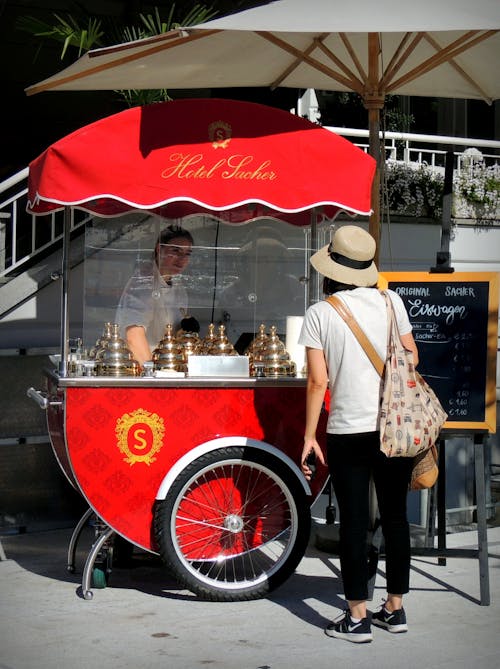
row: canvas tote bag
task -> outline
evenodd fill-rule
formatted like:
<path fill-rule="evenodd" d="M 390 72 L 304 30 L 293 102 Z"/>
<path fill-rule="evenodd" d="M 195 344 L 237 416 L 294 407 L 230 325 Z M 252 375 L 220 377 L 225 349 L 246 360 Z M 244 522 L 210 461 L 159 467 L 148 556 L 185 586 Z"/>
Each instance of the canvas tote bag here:
<path fill-rule="evenodd" d="M 385 366 L 380 411 L 381 450 L 388 456 L 416 456 L 430 449 L 436 442 L 447 415 L 434 392 L 420 374 L 416 371 L 412 354 L 402 344 L 392 303 L 387 293 L 383 292 L 387 307 L 389 333 L 388 350 L 388 358 Z"/>

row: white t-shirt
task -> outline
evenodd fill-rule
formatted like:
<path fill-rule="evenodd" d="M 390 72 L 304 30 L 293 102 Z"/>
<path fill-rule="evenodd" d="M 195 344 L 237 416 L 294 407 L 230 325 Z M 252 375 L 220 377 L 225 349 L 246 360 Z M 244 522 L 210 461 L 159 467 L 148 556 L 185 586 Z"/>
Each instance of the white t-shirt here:
<path fill-rule="evenodd" d="M 121 334 L 125 336 L 126 328 L 133 325 L 144 326 L 148 343 L 152 351 L 162 338 L 168 323 L 172 324 L 175 331 L 178 327 L 187 307 L 188 301 L 186 288 L 179 283 L 181 278 L 176 276 L 172 278 L 171 282 L 167 283 L 159 273 L 156 263 L 148 263 L 148 267 L 141 266 L 140 272 L 133 275 L 128 282 L 121 297 L 116 314 L 116 321 L 119 325 Z"/>
<path fill-rule="evenodd" d="M 378 429 L 378 415 L 380 391 L 380 377 L 369 359 L 347 324 L 330 304 L 323 300 L 308 308 L 299 338 L 299 344 L 324 351 L 328 369 L 331 400 L 327 429 L 327 433 L 338 434 L 368 432 Z M 387 318 L 386 305 L 383 295 L 375 288 L 357 288 L 352 290 L 336 292 L 336 295 L 349 307 L 358 323 L 380 356 L 385 360 L 387 344 Z M 400 297 L 389 289 L 388 293 L 393 303 L 400 334 L 404 335 L 412 330 L 406 310 Z"/>

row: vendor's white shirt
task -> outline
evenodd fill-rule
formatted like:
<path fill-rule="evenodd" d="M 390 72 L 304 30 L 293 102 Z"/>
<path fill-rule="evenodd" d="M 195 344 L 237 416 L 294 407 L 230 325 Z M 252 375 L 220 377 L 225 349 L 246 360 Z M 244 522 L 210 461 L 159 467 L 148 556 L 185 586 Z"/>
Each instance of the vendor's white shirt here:
<path fill-rule="evenodd" d="M 328 369 L 331 400 L 327 429 L 328 433 L 338 434 L 368 432 L 378 429 L 378 415 L 381 378 L 347 324 L 330 304 L 323 300 L 308 308 L 299 338 L 299 344 L 324 351 Z M 360 326 L 381 357 L 385 360 L 387 344 L 387 318 L 386 305 L 383 295 L 375 288 L 357 288 L 352 290 L 336 292 L 336 295 L 349 307 Z M 388 293 L 393 303 L 400 334 L 404 335 L 412 330 L 406 310 L 400 297 L 389 289 Z"/>
<path fill-rule="evenodd" d="M 134 274 L 128 282 L 121 297 L 116 314 L 116 321 L 119 325 L 121 334 L 125 336 L 126 328 L 133 325 L 144 326 L 148 343 L 152 351 L 165 334 L 166 325 L 171 323 L 176 331 L 187 308 L 188 299 L 185 287 L 179 284 L 181 277 L 173 277 L 171 282 L 167 284 L 159 272 L 156 263 L 149 263 L 146 270 L 143 265 L 139 274 Z"/>

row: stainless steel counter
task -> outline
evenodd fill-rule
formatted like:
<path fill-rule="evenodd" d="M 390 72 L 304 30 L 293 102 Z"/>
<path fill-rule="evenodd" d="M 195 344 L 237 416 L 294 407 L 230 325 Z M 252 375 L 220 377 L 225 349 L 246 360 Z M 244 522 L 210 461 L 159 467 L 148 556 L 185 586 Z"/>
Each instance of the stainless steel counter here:
<path fill-rule="evenodd" d="M 82 387 L 130 387 L 139 388 L 143 387 L 166 388 L 202 388 L 213 387 L 217 388 L 260 387 L 305 387 L 308 379 L 304 376 L 290 377 L 166 377 L 159 378 L 153 377 L 122 377 L 74 376 L 60 377 L 56 369 L 45 370 L 46 375 L 61 388 Z"/>

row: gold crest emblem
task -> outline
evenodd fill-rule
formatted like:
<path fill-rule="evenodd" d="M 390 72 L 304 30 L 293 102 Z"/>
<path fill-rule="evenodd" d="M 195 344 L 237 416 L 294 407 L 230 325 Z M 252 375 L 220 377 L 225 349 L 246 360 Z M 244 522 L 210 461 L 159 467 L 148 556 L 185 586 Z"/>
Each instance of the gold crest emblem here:
<path fill-rule="evenodd" d="M 118 449 L 125 455 L 124 459 L 130 466 L 142 462 L 149 465 L 156 460 L 155 456 L 163 445 L 164 430 L 164 420 L 155 413 L 151 413 L 141 408 L 128 414 L 127 413 L 117 420 L 115 431 Z"/>
<path fill-rule="evenodd" d="M 224 121 L 218 120 L 220 121 L 215 121 L 209 124 L 208 129 L 208 134 L 209 138 L 212 143 L 213 148 L 227 148 L 230 142 L 232 134 L 232 129 L 230 125 Z"/>

